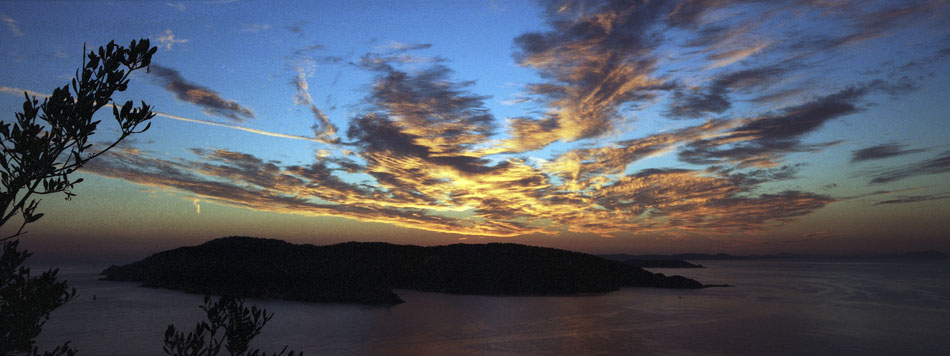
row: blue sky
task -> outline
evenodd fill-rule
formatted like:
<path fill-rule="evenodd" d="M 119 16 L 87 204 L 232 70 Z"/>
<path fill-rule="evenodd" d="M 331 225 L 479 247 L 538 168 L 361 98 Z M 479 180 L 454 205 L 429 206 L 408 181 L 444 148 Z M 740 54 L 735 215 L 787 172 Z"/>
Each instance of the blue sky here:
<path fill-rule="evenodd" d="M 91 253 L 104 245 L 167 246 L 235 234 L 264 236 L 320 244 L 356 239 L 425 244 L 507 241 L 595 252 L 776 251 L 832 252 L 949 249 L 950 183 L 950 124 L 945 93 L 950 89 L 950 34 L 946 1 L 843 1 L 762 1 L 380 2 L 3 2 L 0 6 L 0 109 L 8 121 L 20 107 L 24 89 L 41 96 L 66 83 L 80 65 L 82 48 L 146 38 L 159 48 L 149 72 L 135 72 L 129 89 L 114 100 L 145 100 L 160 112 L 151 129 L 87 166 L 77 200 L 45 199 L 41 207 L 50 214 L 29 228 L 38 249 L 76 245 Z M 107 141 L 117 130 L 103 123 L 98 140 Z"/>

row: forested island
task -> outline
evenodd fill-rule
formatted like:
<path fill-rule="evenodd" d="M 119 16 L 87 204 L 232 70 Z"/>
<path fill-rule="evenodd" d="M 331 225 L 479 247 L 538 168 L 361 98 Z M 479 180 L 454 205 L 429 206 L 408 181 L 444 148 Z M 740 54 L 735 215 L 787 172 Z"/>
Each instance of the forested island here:
<path fill-rule="evenodd" d="M 247 237 L 227 237 L 213 240 L 197 246 L 183 247 L 158 253 L 139 261 L 122 266 L 111 266 L 102 272 L 105 280 L 142 282 L 145 287 L 174 289 L 193 293 L 320 302 L 334 302 L 393 305 L 403 302 L 393 289 L 462 294 L 501 295 L 564 295 L 611 292 L 623 287 L 704 288 L 703 284 L 688 278 L 649 272 L 632 265 L 587 254 L 556 249 L 505 243 L 477 244 L 461 244 L 425 247 L 374 242 L 350 242 L 327 246 L 297 245 L 278 240 Z"/>

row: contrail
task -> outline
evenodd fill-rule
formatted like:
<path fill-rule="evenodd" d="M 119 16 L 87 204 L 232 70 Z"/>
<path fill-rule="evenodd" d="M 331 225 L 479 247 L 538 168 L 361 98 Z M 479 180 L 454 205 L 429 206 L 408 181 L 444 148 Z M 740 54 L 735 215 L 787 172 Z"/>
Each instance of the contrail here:
<path fill-rule="evenodd" d="M 284 134 L 255 129 L 246 127 L 209 121 L 188 118 L 161 112 L 153 112 L 158 116 L 175 120 L 225 128 L 258 134 L 266 136 L 309 141 L 321 143 L 332 143 L 317 138 L 311 137 Z M 12 95 L 20 95 L 25 92 L 29 95 L 38 97 L 47 98 L 51 95 L 33 91 L 2 86 L 0 91 Z M 110 103 L 106 106 L 117 107 Z"/>

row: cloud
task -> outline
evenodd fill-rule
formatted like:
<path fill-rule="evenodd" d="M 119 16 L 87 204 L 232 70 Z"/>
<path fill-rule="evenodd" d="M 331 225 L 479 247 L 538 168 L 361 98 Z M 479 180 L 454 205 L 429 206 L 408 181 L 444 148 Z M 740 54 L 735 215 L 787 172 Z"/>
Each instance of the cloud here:
<path fill-rule="evenodd" d="M 886 183 L 901 180 L 907 178 L 924 175 L 940 174 L 950 172 L 950 151 L 944 151 L 933 158 L 894 168 L 887 169 L 870 175 L 871 177 L 870 183 L 875 184 Z"/>
<path fill-rule="evenodd" d="M 0 13 L 0 21 L 2 21 L 7 28 L 14 36 L 18 37 L 22 37 L 24 34 L 18 25 L 17 21 L 4 14 Z"/>
<path fill-rule="evenodd" d="M 622 232 L 699 231 L 718 234 L 764 230 L 775 224 L 791 221 L 833 202 L 828 196 L 796 191 L 756 195 L 750 193 L 757 186 L 726 177 L 709 176 L 700 171 L 676 169 L 651 169 L 617 180 L 590 195 L 559 190 L 542 174 L 519 160 L 510 160 L 485 171 L 466 172 L 413 156 L 395 156 L 377 152 L 362 154 L 370 163 L 356 168 L 373 175 L 377 184 L 348 183 L 333 173 L 347 168 L 333 161 L 318 161 L 310 165 L 281 166 L 278 162 L 266 161 L 249 154 L 224 150 L 192 149 L 198 160 L 177 159 L 173 161 L 155 158 L 144 152 L 112 151 L 83 168 L 87 172 L 146 185 L 178 189 L 207 201 L 259 210 L 293 214 L 341 216 L 362 221 L 381 222 L 418 229 L 467 235 L 502 236 L 543 233 L 552 234 L 559 230 L 606 235 Z M 438 212 L 471 210 L 471 216 L 462 218 L 443 216 Z"/>
<path fill-rule="evenodd" d="M 709 121 L 700 125 L 689 127 L 668 133 L 655 134 L 644 138 L 622 141 L 613 146 L 572 150 L 560 155 L 555 159 L 543 165 L 545 172 L 556 175 L 565 180 L 563 188 L 572 191 L 583 191 L 593 189 L 599 189 L 611 179 L 607 177 L 620 175 L 624 173 L 630 164 L 648 157 L 664 153 L 677 145 L 694 141 L 707 137 L 716 135 L 721 131 L 729 128 L 736 123 L 721 120 L 719 121 Z"/>
<path fill-rule="evenodd" d="M 888 143 L 876 145 L 857 150 L 852 151 L 851 162 L 853 163 L 871 160 L 875 160 L 910 154 L 922 152 L 926 151 L 926 149 L 904 149 L 905 145 L 891 142 L 893 143 Z"/>
<path fill-rule="evenodd" d="M 257 164 L 259 160 L 254 156 L 216 149 L 216 151 L 197 151 L 201 155 L 225 164 L 215 164 L 181 160 L 173 161 L 158 159 L 144 155 L 132 155 L 119 151 L 112 151 L 85 166 L 84 171 L 108 177 L 119 178 L 143 185 L 172 188 L 191 193 L 205 200 L 227 205 L 259 210 L 302 215 L 341 216 L 362 221 L 379 222 L 420 229 L 461 234 L 500 236 L 511 236 L 513 228 L 521 226 L 516 223 L 492 222 L 478 222 L 454 219 L 428 214 L 424 211 L 410 206 L 388 207 L 386 193 L 375 190 L 368 190 L 333 179 L 329 168 L 320 164 L 309 167 L 291 166 L 284 169 L 255 171 L 229 168 L 228 164 L 239 163 Z M 317 201 L 333 201 L 336 203 L 322 203 Z M 533 231 L 525 228 L 519 231 Z"/>
<path fill-rule="evenodd" d="M 176 44 L 187 43 L 191 40 L 176 38 L 170 29 L 166 29 L 165 33 L 157 37 L 158 42 L 163 45 L 166 50 L 172 50 L 172 46 Z"/>
<path fill-rule="evenodd" d="M 329 119 L 324 112 L 315 105 L 312 98 L 309 93 L 309 85 L 307 81 L 307 71 L 299 67 L 295 67 L 297 74 L 293 82 L 297 91 L 294 97 L 295 104 L 308 106 L 316 122 L 313 124 L 312 129 L 316 138 L 326 143 L 337 143 L 340 141 L 336 134 L 337 128 Z"/>
<path fill-rule="evenodd" d="M 432 45 L 427 43 L 411 44 L 403 43 L 395 41 L 391 41 L 386 45 L 380 47 L 381 50 L 385 50 L 398 52 L 402 52 L 418 50 L 428 49 L 432 47 Z"/>
<path fill-rule="evenodd" d="M 292 25 L 284 26 L 285 29 L 300 36 L 303 36 L 304 31 L 303 26 L 307 23 L 303 21 L 298 21 L 300 22 L 297 22 Z"/>
<path fill-rule="evenodd" d="M 255 116 L 253 112 L 234 101 L 224 99 L 216 92 L 208 88 L 189 82 L 176 70 L 158 65 L 153 63 L 150 67 L 150 71 L 158 81 L 164 84 L 165 89 L 174 94 L 177 99 L 200 106 L 206 114 L 228 118 L 236 122 L 242 122 L 246 118 L 254 118 Z"/>
<path fill-rule="evenodd" d="M 769 46 L 769 43 L 760 43 L 751 46 L 725 51 L 719 53 L 711 54 L 708 59 L 715 61 L 705 68 L 707 69 L 714 69 L 726 66 L 740 61 L 760 52 Z"/>
<path fill-rule="evenodd" d="M 781 162 L 785 153 L 817 151 L 839 142 L 835 141 L 818 144 L 802 144 L 802 136 L 815 131 L 828 121 L 862 111 L 856 104 L 859 100 L 869 93 L 876 90 L 884 90 L 891 86 L 879 81 L 848 87 L 832 94 L 817 98 L 803 104 L 782 109 L 775 113 L 745 120 L 744 124 L 737 127 L 727 134 L 707 140 L 701 140 L 690 144 L 678 153 L 680 160 L 695 164 L 719 164 L 728 162 L 742 166 L 771 166 Z"/>
<path fill-rule="evenodd" d="M 372 92 L 366 100 L 372 109 L 370 114 L 354 121 L 347 134 L 365 143 L 372 141 L 384 142 L 390 139 L 374 134 L 367 136 L 367 130 L 385 130 L 393 135 L 393 144 L 387 149 L 398 149 L 422 146 L 429 155 L 457 155 L 472 149 L 474 145 L 485 142 L 494 130 L 493 117 L 484 106 L 484 102 L 488 97 L 471 94 L 465 89 L 474 83 L 450 80 L 451 70 L 439 63 L 412 74 L 395 69 L 392 62 L 381 62 L 375 69 L 381 74 L 375 79 Z M 403 136 L 411 137 L 411 144 L 396 144 Z M 375 149 L 382 144 L 369 142 L 368 148 Z M 417 153 L 422 149 L 411 148 Z"/>
<path fill-rule="evenodd" d="M 926 18 L 945 5 L 940 1 L 907 1 L 892 5 L 875 8 L 874 4 L 859 2 L 851 2 L 843 3 L 838 6 L 840 11 L 836 11 L 835 15 L 845 18 L 848 24 L 839 27 L 844 34 L 835 36 L 820 36 L 794 44 L 793 48 L 813 53 L 822 53 L 843 48 L 890 35 L 897 31 Z"/>
<path fill-rule="evenodd" d="M 945 194 L 933 195 L 919 195 L 905 196 L 895 199 L 885 200 L 874 203 L 873 205 L 903 204 L 920 202 L 927 201 L 947 199 L 950 198 L 950 195 L 943 193 Z"/>
<path fill-rule="evenodd" d="M 307 107 L 314 117 L 314 137 L 293 137 L 337 145 L 334 150 L 321 146 L 308 164 L 285 164 L 243 152 L 220 149 L 191 149 L 185 158 L 167 159 L 147 151 L 117 150 L 86 168 L 91 173 L 182 191 L 191 199 L 266 211 L 321 216 L 337 216 L 431 231 L 480 236 L 574 233 L 613 236 L 629 234 L 677 235 L 682 234 L 726 235 L 773 230 L 839 201 L 897 192 L 885 191 L 840 198 L 805 190 L 828 191 L 836 185 L 808 180 L 805 160 L 793 161 L 788 154 L 819 152 L 850 138 L 811 140 L 828 123 L 872 108 L 883 100 L 918 88 L 916 81 L 868 76 L 860 83 L 848 82 L 849 75 L 821 75 L 840 68 L 826 59 L 834 49 L 900 31 L 923 13 L 917 5 L 867 5 L 856 2 L 685 1 L 545 1 L 545 28 L 516 37 L 514 59 L 519 66 L 535 71 L 539 79 L 525 86 L 524 101 L 537 106 L 498 123 L 486 104 L 490 97 L 474 92 L 474 81 L 456 78 L 446 59 L 418 54 L 433 51 L 432 45 L 391 42 L 357 58 L 324 55 L 321 44 L 298 49 L 289 55 L 295 104 Z M 318 65 L 338 64 L 371 72 L 362 101 L 349 106 L 345 139 L 310 95 L 309 86 Z M 156 75 L 180 100 L 208 99 L 201 108 L 236 121 L 253 117 L 252 112 L 206 88 L 185 81 L 177 71 L 157 66 Z M 916 175 L 949 172 L 947 152 L 934 159 L 865 173 L 867 179 L 888 182 Z M 851 152 L 854 163 L 920 152 L 896 143 L 884 143 Z M 946 198 L 946 194 L 904 196 L 878 203 L 895 204 Z M 821 38 L 801 25 L 820 18 L 817 29 L 841 29 Z M 287 29 L 302 35 L 302 22 Z M 231 124 L 198 122 L 249 131 Z M 650 168 L 640 166 L 659 162 L 663 165 Z M 634 122 L 657 118 L 660 122 Z"/>
<path fill-rule="evenodd" d="M 687 119 L 700 118 L 710 114 L 721 114 L 732 107 L 732 102 L 729 96 L 733 92 L 745 93 L 760 92 L 768 89 L 778 81 L 781 77 L 794 69 L 794 65 L 787 63 L 780 65 L 773 65 L 742 70 L 722 74 L 713 80 L 707 87 L 688 90 L 681 89 L 674 91 L 668 108 L 664 114 L 667 118 L 678 119 Z"/>
<path fill-rule="evenodd" d="M 546 81 L 529 87 L 529 92 L 546 104 L 548 109 L 545 117 L 535 119 L 519 118 L 509 133 L 513 137 L 506 144 L 512 151 L 525 151 L 539 148 L 558 140 L 569 142 L 603 135 L 613 130 L 621 109 L 652 98 L 657 90 L 669 89 L 663 80 L 655 77 L 656 61 L 649 54 L 659 43 L 650 32 L 670 7 L 668 2 L 628 2 L 590 3 L 549 4 L 546 13 L 549 31 L 528 33 L 515 38 L 517 50 L 515 57 L 519 65 L 537 70 Z"/>
<path fill-rule="evenodd" d="M 699 231 L 722 234 L 738 231 L 759 231 L 806 214 L 835 201 L 827 196 L 798 191 L 763 194 L 753 193 L 762 183 L 793 178 L 797 170 L 792 166 L 744 171 L 723 167 L 711 170 L 653 169 L 625 175 L 630 163 L 668 152 L 677 146 L 727 135 L 748 122 L 737 120 L 712 120 L 682 129 L 619 142 L 606 147 L 575 149 L 537 167 L 518 157 L 493 157 L 494 119 L 484 105 L 487 97 L 469 92 L 472 82 L 452 79 L 452 71 L 441 63 L 405 72 L 398 61 L 380 61 L 365 67 L 377 73 L 359 113 L 350 122 L 347 135 L 354 159 L 319 154 L 311 165 L 284 165 L 245 153 L 223 150 L 191 149 L 195 159 L 162 160 L 141 152 L 116 151 L 97 165 L 87 167 L 89 172 L 148 185 L 168 187 L 198 195 L 203 200 L 261 210 L 300 214 L 341 216 L 363 221 L 374 221 L 432 231 L 489 236 L 512 236 L 528 234 L 552 234 L 562 231 L 599 234 Z M 342 179 L 338 172 L 364 176 L 364 181 L 354 182 Z M 298 95 L 298 103 L 311 102 L 306 95 Z M 296 84 L 305 91 L 305 83 Z"/>
<path fill-rule="evenodd" d="M 241 31 L 245 32 L 256 33 L 262 32 L 265 31 L 270 30 L 272 26 L 268 24 L 243 24 L 241 27 Z"/>
<path fill-rule="evenodd" d="M 180 2 L 178 3 L 169 3 L 171 2 L 165 4 L 168 6 L 174 8 L 182 12 L 186 11 L 186 6 L 185 4 Z"/>

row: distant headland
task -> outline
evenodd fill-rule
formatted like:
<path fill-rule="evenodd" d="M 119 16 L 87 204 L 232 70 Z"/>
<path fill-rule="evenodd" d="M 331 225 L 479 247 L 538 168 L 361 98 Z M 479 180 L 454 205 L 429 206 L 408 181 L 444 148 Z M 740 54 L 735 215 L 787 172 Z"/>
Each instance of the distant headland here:
<path fill-rule="evenodd" d="M 393 289 L 462 294 L 537 296 L 544 295 L 567 295 L 611 292 L 623 287 L 702 288 L 707 286 L 688 278 L 649 272 L 633 265 L 582 253 L 556 249 L 504 243 L 478 244 L 460 244 L 426 247 L 375 242 L 371 243 L 350 242 L 327 246 L 297 245 L 278 240 L 247 237 L 227 237 L 213 240 L 197 246 L 182 247 L 158 253 L 139 261 L 122 266 L 114 265 L 101 272 L 104 280 L 142 282 L 145 287 L 174 289 L 194 293 L 321 302 L 332 302 L 393 305 L 403 302 Z"/>

